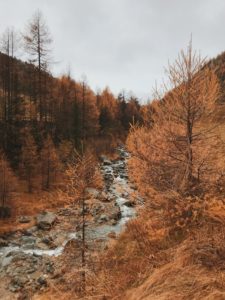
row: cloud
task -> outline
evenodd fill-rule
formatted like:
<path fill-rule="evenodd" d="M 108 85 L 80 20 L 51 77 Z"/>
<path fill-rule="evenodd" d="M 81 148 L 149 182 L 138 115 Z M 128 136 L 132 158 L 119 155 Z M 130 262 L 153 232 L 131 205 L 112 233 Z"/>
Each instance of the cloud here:
<path fill-rule="evenodd" d="M 0 17 L 1 21 L 0 30 L 3 31 L 5 27 L 12 25 L 19 30 L 23 30 L 25 24 L 38 7 L 45 16 L 54 40 L 54 60 L 59 62 L 53 65 L 54 74 L 58 74 L 70 65 L 74 77 L 78 79 L 85 73 L 92 88 L 110 86 L 114 93 L 118 93 L 121 89 L 132 90 L 139 95 L 145 95 L 151 92 L 155 80 L 160 81 L 163 76 L 163 72 L 168 60 L 173 61 L 180 49 L 186 47 L 192 32 L 194 49 L 201 50 L 203 56 L 213 57 L 224 51 L 225 41 L 224 29 L 225 25 L 225 0 L 219 0 L 103 0 L 22 0 L 18 1 L 12 0 L 0 0 Z"/>

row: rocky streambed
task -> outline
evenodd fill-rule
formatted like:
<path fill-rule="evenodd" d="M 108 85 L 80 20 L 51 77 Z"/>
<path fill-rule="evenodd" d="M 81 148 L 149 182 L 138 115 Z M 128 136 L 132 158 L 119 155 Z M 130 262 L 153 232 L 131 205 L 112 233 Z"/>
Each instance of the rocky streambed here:
<path fill-rule="evenodd" d="M 73 241 L 79 245 L 81 237 L 81 226 L 80 222 L 81 210 L 78 206 L 72 205 L 60 209 L 56 212 L 44 212 L 36 216 L 36 225 L 24 230 L 6 234 L 0 238 L 0 270 L 1 274 L 0 293 L 0 298 L 4 299 L 1 295 L 7 295 L 7 292 L 11 293 L 8 299 L 17 299 L 17 297 L 22 291 L 23 299 L 31 299 L 27 295 L 34 293 L 47 287 L 49 281 L 60 276 L 57 264 L 58 257 L 63 254 L 69 242 Z M 86 193 L 86 239 L 91 248 L 99 247 L 103 249 L 109 238 L 115 238 L 122 230 L 127 221 L 136 216 L 138 206 L 142 205 L 143 201 L 138 195 L 135 187 L 129 180 L 127 173 L 127 159 L 129 155 L 123 147 L 117 148 L 119 158 L 112 161 L 102 155 L 101 169 L 104 179 L 105 185 L 102 191 L 91 188 L 87 188 Z M 31 217 L 24 216 L 19 219 L 19 222 L 26 223 L 30 223 Z M 23 292 L 30 291 L 27 294 Z"/>

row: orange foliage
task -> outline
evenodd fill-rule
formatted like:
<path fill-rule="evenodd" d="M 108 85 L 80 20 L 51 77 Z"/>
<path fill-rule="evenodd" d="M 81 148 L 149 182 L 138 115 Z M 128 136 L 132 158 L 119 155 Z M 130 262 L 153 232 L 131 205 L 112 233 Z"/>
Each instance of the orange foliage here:
<path fill-rule="evenodd" d="M 160 100 L 153 102 L 151 108 L 152 112 L 151 115 L 152 125 L 149 129 L 149 124 L 142 126 L 133 126 L 130 132 L 127 143 L 128 148 L 132 155 L 130 165 L 133 172 L 137 178 L 139 184 L 145 185 L 150 184 L 156 188 L 162 190 L 176 190 L 182 192 L 190 192 L 198 184 L 212 179 L 216 180 L 218 172 L 218 164 L 215 163 L 219 152 L 223 153 L 223 149 L 219 145 L 220 142 L 216 133 L 216 125 L 212 118 L 212 114 L 215 108 L 215 104 L 219 95 L 219 84 L 216 76 L 214 72 L 206 68 L 202 69 L 204 61 L 192 51 L 191 45 L 186 53 L 182 52 L 180 56 L 174 65 L 169 66 L 168 75 L 170 84 L 168 89 L 172 87 L 171 91 L 166 90 L 165 96 Z M 224 170 L 224 164 L 219 168 Z M 141 170 L 139 167 L 140 163 L 142 166 Z"/>

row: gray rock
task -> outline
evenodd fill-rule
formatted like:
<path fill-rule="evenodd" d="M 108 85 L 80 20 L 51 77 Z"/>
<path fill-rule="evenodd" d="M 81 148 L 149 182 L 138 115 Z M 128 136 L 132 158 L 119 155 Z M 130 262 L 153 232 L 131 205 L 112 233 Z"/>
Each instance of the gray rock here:
<path fill-rule="evenodd" d="M 35 244 L 36 241 L 34 237 L 30 236 L 22 236 L 21 238 L 21 242 L 27 244 Z"/>
<path fill-rule="evenodd" d="M 52 227 L 55 222 L 57 217 L 56 216 L 54 213 L 50 212 L 44 212 L 42 213 L 37 215 L 36 223 L 38 227 L 39 228 L 44 230 L 48 230 Z"/>
<path fill-rule="evenodd" d="M 135 205 L 134 201 L 128 200 L 122 204 L 128 207 L 133 207 Z"/>
<path fill-rule="evenodd" d="M 37 280 L 38 284 L 46 286 L 47 285 L 47 281 L 45 276 L 40 276 Z"/>
<path fill-rule="evenodd" d="M 21 218 L 20 216 L 18 220 L 19 222 L 20 223 L 30 223 L 31 222 L 31 218 L 28 216 L 21 216 Z"/>
<path fill-rule="evenodd" d="M 114 226 L 118 223 L 117 222 L 115 219 L 111 221 L 111 225 Z"/>
<path fill-rule="evenodd" d="M 31 274 L 35 272 L 36 272 L 36 268 L 32 267 L 34 268 L 30 268 L 26 270 L 27 275 L 28 274 Z"/>
<path fill-rule="evenodd" d="M 100 158 L 104 166 L 111 165 L 112 163 L 106 156 L 102 155 L 101 154 Z"/>
<path fill-rule="evenodd" d="M 18 292 L 20 289 L 20 288 L 21 287 L 17 286 L 10 284 L 8 287 L 9 290 L 14 293 Z"/>
<path fill-rule="evenodd" d="M 38 227 L 37 226 L 34 226 L 30 227 L 30 228 L 25 231 L 30 235 L 34 234 L 38 229 Z"/>
<path fill-rule="evenodd" d="M 44 244 L 49 245 L 53 242 L 53 241 L 51 237 L 45 237 L 41 240 Z"/>
<path fill-rule="evenodd" d="M 110 218 L 116 221 L 118 221 L 121 217 L 121 212 L 119 208 L 118 207 L 118 211 L 115 212 L 110 215 Z"/>
<path fill-rule="evenodd" d="M 7 247 L 9 243 L 7 240 L 0 238 L 0 247 Z"/>
<path fill-rule="evenodd" d="M 105 215 L 101 215 L 99 219 L 99 221 L 103 222 L 107 222 L 109 220 L 108 216 Z"/>
<path fill-rule="evenodd" d="M 10 283 L 10 287 L 14 288 L 15 290 L 19 290 L 17 289 L 24 287 L 25 284 L 29 281 L 27 277 L 20 275 L 22 276 L 17 276 L 13 278 L 12 279 Z"/>
<path fill-rule="evenodd" d="M 112 174 L 105 174 L 104 177 L 105 180 L 108 181 L 113 181 L 114 177 Z"/>
<path fill-rule="evenodd" d="M 109 159 L 105 159 L 103 162 L 104 167 L 105 166 L 108 166 L 112 164 L 112 163 Z"/>
<path fill-rule="evenodd" d="M 11 261 L 12 261 L 12 257 L 4 257 L 2 260 L 1 265 L 2 267 L 6 267 L 6 266 L 10 265 Z"/>

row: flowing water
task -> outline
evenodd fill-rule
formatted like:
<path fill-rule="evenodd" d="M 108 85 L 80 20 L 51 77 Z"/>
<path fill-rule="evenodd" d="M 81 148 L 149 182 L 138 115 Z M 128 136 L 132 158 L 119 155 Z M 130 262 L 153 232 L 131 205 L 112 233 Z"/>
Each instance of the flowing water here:
<path fill-rule="evenodd" d="M 114 198 L 114 204 L 120 208 L 121 216 L 117 223 L 114 225 L 103 224 L 101 225 L 97 224 L 93 226 L 87 226 L 86 231 L 87 235 L 87 239 L 93 240 L 94 239 L 108 239 L 108 234 L 112 232 L 119 234 L 123 229 L 127 221 L 136 216 L 136 210 L 129 201 L 132 195 L 135 191 L 133 185 L 129 182 L 127 174 L 127 163 L 128 153 L 121 146 L 118 150 L 120 157 L 119 159 L 112 161 L 107 159 L 103 160 L 101 167 L 102 174 L 105 179 L 106 191 L 109 196 Z M 7 247 L 0 247 L 0 261 L 3 261 L 4 258 L 9 257 L 12 253 L 21 252 L 26 254 L 30 254 L 42 256 L 58 256 L 62 254 L 66 244 L 70 241 L 78 238 L 78 232 L 64 232 L 64 238 L 60 245 L 53 249 L 45 249 L 35 248 L 35 244 L 31 247 L 27 247 L 27 244 L 21 244 L 15 243 L 14 244 L 12 240 Z M 141 199 L 139 198 L 139 199 L 141 203 Z"/>

